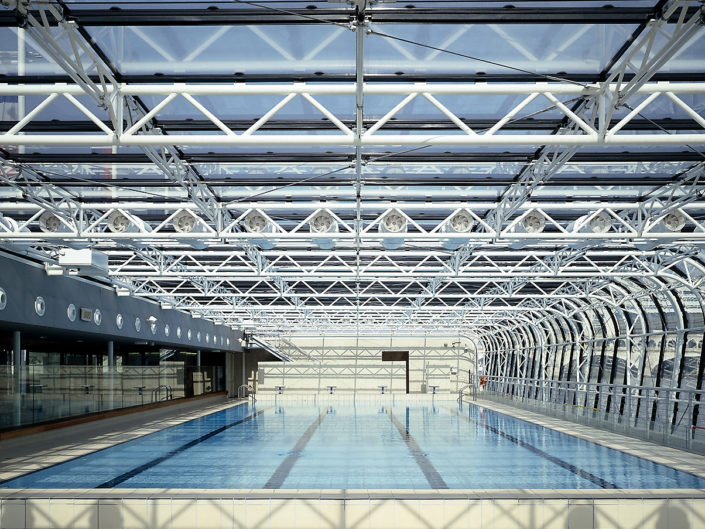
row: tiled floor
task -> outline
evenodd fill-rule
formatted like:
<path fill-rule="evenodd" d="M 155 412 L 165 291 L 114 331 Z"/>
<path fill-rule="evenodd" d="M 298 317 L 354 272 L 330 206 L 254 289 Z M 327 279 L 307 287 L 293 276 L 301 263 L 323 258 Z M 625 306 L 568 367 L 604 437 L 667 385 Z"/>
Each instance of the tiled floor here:
<path fill-rule="evenodd" d="M 228 399 L 222 395 L 208 398 L 86 423 L 0 441 L 0 480 L 5 480 L 123 442 L 230 407 L 247 401 Z"/>

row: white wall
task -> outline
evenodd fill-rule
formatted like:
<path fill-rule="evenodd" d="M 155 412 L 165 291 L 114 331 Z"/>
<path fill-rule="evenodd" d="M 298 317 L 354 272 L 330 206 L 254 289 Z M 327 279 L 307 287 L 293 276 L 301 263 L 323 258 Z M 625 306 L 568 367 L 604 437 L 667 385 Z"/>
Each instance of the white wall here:
<path fill-rule="evenodd" d="M 338 392 L 378 392 L 378 386 L 385 385 L 395 393 L 404 393 L 406 389 L 406 362 L 382 362 L 382 351 L 409 351 L 409 393 L 430 393 L 430 385 L 438 386 L 437 392 L 442 393 L 454 392 L 468 384 L 470 372 L 474 373 L 474 344 L 469 340 L 455 336 L 386 336 L 364 337 L 348 336 L 294 335 L 285 337 L 307 353 L 309 357 L 298 356 L 294 363 L 266 362 L 259 364 L 258 381 L 258 390 L 262 392 L 273 391 L 275 385 L 284 385 L 288 391 L 325 392 L 328 385 L 335 385 Z"/>

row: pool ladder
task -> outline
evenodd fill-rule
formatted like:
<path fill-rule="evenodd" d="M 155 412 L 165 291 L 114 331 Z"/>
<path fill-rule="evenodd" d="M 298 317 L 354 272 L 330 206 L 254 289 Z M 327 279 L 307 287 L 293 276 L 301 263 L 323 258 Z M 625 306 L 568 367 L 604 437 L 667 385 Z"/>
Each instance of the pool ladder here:
<path fill-rule="evenodd" d="M 169 400 L 173 399 L 173 389 L 169 386 L 164 384 L 155 388 L 152 392 L 152 396 L 151 401 L 155 403 L 155 398 L 158 399 L 162 388 L 165 389 L 166 394 L 164 400 Z"/>
<path fill-rule="evenodd" d="M 472 396 L 474 401 L 478 400 L 477 399 L 477 389 L 475 385 L 473 384 L 467 384 L 461 388 L 460 389 L 458 393 L 458 400 L 457 398 L 458 403 L 462 405 L 462 400 L 465 389 L 472 388 L 473 390 Z"/>

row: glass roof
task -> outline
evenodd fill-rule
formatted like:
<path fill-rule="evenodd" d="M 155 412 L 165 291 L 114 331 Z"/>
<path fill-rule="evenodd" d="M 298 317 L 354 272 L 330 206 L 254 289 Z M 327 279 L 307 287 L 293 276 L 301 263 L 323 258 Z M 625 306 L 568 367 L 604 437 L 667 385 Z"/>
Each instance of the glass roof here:
<path fill-rule="evenodd" d="M 0 8 L 0 243 L 33 248 L 35 258 L 49 263 L 74 238 L 111 255 L 110 281 L 119 281 L 121 261 L 137 274 L 156 269 L 140 249 L 149 248 L 157 260 L 185 260 L 162 278 L 145 280 L 145 297 L 183 283 L 184 292 L 199 291 L 193 274 L 206 272 L 226 288 L 236 287 L 241 304 L 217 313 L 202 305 L 203 315 L 236 324 L 246 318 L 272 330 L 279 315 L 282 325 L 316 327 L 308 301 L 292 302 L 293 296 L 320 297 L 314 308 L 348 314 L 326 325 L 343 328 L 415 325 L 423 330 L 439 323 L 458 329 L 469 321 L 457 303 L 475 303 L 474 289 L 491 289 L 510 281 L 528 286 L 487 306 L 523 307 L 542 283 L 548 300 L 568 280 L 619 277 L 609 266 L 628 265 L 636 252 L 705 245 L 705 192 L 701 185 L 705 154 L 705 29 L 696 21 L 700 7 L 691 2 L 654 30 L 649 21 L 660 16 L 658 0 L 612 1 L 417 1 L 364 4 L 363 18 L 357 20 L 354 3 L 312 0 L 243 2 L 69 0 L 63 4 L 67 25 L 40 16 L 45 4 L 31 0 L 28 22 L 23 28 L 11 8 Z M 535 260 L 535 252 L 554 253 L 584 253 L 552 271 Z M 77 211 L 76 232 L 48 230 L 47 213 L 68 217 Z M 385 295 L 379 299 L 355 298 L 361 284 Z M 621 86 L 600 84 L 623 66 L 626 73 Z M 444 287 L 468 299 L 443 298 Z M 219 276 L 224 259 L 235 271 Z M 519 275 L 534 266 L 540 278 Z M 476 251 L 497 254 L 480 259 Z"/>

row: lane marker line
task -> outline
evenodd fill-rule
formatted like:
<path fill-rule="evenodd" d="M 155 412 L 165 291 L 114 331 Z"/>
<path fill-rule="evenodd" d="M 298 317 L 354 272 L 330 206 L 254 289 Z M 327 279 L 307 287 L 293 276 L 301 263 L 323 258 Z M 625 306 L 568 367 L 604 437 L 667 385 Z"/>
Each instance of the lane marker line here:
<path fill-rule="evenodd" d="M 390 409 L 386 409 L 388 416 L 406 444 L 415 461 L 423 473 L 432 489 L 448 489 L 448 486 L 428 458 L 423 452 L 418 444 L 407 429 L 406 426 L 398 421 Z"/>
<path fill-rule="evenodd" d="M 532 445 L 494 427 L 477 421 L 459 413 L 457 410 L 443 406 L 445 408 L 459 417 L 471 423 L 482 427 L 498 435 L 565 469 L 605 489 L 618 489 L 618 486 L 604 479 L 574 465 L 547 453 Z"/>
<path fill-rule="evenodd" d="M 265 489 L 280 489 L 309 441 L 328 413 L 328 408 L 319 415 L 298 440 L 293 449 L 281 464 L 277 468 L 263 487 Z"/>
<path fill-rule="evenodd" d="M 170 451 L 162 456 L 154 459 L 118 476 L 99 485 L 94 488 L 112 488 L 145 471 L 204 441 L 213 437 L 233 427 L 252 420 L 274 406 L 270 406 L 238 420 L 216 429 L 204 435 Z"/>

